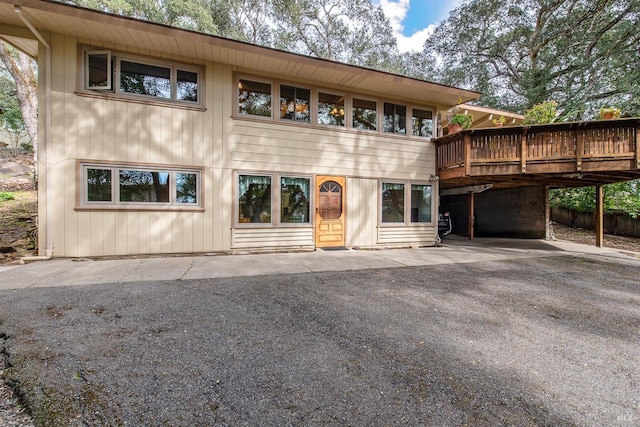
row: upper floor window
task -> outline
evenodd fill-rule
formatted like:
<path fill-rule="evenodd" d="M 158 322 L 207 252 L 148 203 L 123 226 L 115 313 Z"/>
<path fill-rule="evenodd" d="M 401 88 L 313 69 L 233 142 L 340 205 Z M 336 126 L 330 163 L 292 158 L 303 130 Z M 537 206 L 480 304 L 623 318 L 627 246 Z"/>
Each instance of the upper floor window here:
<path fill-rule="evenodd" d="M 406 134 L 406 129 L 407 107 L 403 105 L 384 102 L 383 127 L 383 132 Z"/>
<path fill-rule="evenodd" d="M 377 105 L 376 101 L 353 98 L 352 117 L 353 115 L 352 124 L 353 128 L 367 130 L 377 130 Z"/>
<path fill-rule="evenodd" d="M 345 126 L 345 97 L 342 95 L 338 95 L 322 92 L 318 92 L 318 124 L 323 125 Z"/>
<path fill-rule="evenodd" d="M 250 115 L 268 117 L 272 117 L 272 99 L 271 84 L 269 83 L 255 81 L 244 79 L 240 79 L 238 85 L 239 89 L 238 102 L 238 113 L 245 115 Z"/>
<path fill-rule="evenodd" d="M 311 90 L 307 89 L 284 85 L 280 85 L 280 118 L 285 119 L 309 123 L 311 117 L 310 108 Z"/>
<path fill-rule="evenodd" d="M 433 112 L 429 110 L 426 110 L 414 108 L 412 110 L 412 120 L 411 124 L 413 136 L 428 137 L 430 138 L 433 137 Z"/>
<path fill-rule="evenodd" d="M 201 80 L 202 70 L 198 67 L 139 57 L 130 54 L 114 52 L 107 50 L 85 50 L 84 61 L 84 72 L 85 76 L 84 89 L 94 91 L 109 92 L 122 95 L 128 95 L 179 102 L 197 104 L 202 104 L 202 85 Z"/>

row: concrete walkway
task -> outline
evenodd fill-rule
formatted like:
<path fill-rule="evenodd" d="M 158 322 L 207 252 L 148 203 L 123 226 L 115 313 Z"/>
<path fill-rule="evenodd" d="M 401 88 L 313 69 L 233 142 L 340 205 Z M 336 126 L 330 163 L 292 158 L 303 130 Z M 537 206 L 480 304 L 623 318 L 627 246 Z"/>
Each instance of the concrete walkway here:
<path fill-rule="evenodd" d="M 600 248 L 563 241 L 483 238 L 472 240 L 456 236 L 449 236 L 440 247 L 373 250 L 342 250 L 289 253 L 280 253 L 241 255 L 219 255 L 148 257 L 93 260 L 89 259 L 58 259 L 36 262 L 25 265 L 0 267 L 0 290 L 30 288 L 147 281 L 178 280 L 318 272 L 355 270 L 490 261 L 525 258 L 574 255 L 593 255 L 629 261 L 640 261 L 640 254 L 607 248 Z"/>

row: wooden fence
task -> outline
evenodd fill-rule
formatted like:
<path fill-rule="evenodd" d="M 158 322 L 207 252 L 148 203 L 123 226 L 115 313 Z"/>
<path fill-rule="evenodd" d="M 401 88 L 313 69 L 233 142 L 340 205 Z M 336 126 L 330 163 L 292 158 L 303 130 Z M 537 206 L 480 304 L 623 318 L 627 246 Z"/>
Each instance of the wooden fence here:
<path fill-rule="evenodd" d="M 625 213 L 605 214 L 603 221 L 605 233 L 609 234 L 630 236 L 635 237 L 640 237 L 640 217 L 635 219 Z M 578 228 L 593 230 L 595 229 L 595 218 L 594 214 L 578 212 L 562 208 L 551 208 L 551 219 L 559 223 Z"/>

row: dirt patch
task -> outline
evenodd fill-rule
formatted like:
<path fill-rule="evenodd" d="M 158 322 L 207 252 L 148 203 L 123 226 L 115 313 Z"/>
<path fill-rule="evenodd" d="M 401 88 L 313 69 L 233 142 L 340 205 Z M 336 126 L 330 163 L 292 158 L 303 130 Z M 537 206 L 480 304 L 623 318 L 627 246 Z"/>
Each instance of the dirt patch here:
<path fill-rule="evenodd" d="M 33 154 L 25 151 L 5 150 L 0 150 L 0 264 L 15 263 L 19 258 L 33 254 L 36 250 L 37 232 L 36 224 L 37 210 L 37 198 L 35 188 Z"/>
<path fill-rule="evenodd" d="M 578 228 L 573 228 L 563 224 L 553 222 L 552 227 L 553 237 L 558 240 L 564 240 L 594 246 L 596 243 L 595 231 Z M 640 252 L 640 238 L 635 237 L 611 235 L 607 234 L 604 237 L 604 245 L 605 247 L 631 251 Z"/>

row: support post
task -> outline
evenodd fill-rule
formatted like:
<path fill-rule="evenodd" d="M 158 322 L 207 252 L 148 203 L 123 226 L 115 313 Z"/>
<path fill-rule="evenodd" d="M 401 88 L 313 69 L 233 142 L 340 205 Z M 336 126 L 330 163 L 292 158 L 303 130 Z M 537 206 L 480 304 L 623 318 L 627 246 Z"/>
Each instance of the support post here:
<path fill-rule="evenodd" d="M 603 188 L 601 184 L 596 187 L 596 195 L 595 218 L 596 246 L 599 247 L 603 247 L 604 239 L 603 216 Z"/>
<path fill-rule="evenodd" d="M 549 196 L 550 190 L 549 186 L 545 186 L 545 201 L 544 205 L 545 213 L 545 236 L 546 240 L 550 240 L 554 238 L 552 234 L 551 222 L 552 218 L 552 214 L 550 204 Z"/>
<path fill-rule="evenodd" d="M 473 192 L 469 192 L 468 195 L 469 209 L 468 228 L 469 240 L 473 240 L 474 238 L 474 215 L 475 193 Z"/>
<path fill-rule="evenodd" d="M 471 176 L 471 136 L 469 132 L 465 132 L 463 136 L 463 140 L 464 166 L 465 176 Z"/>

